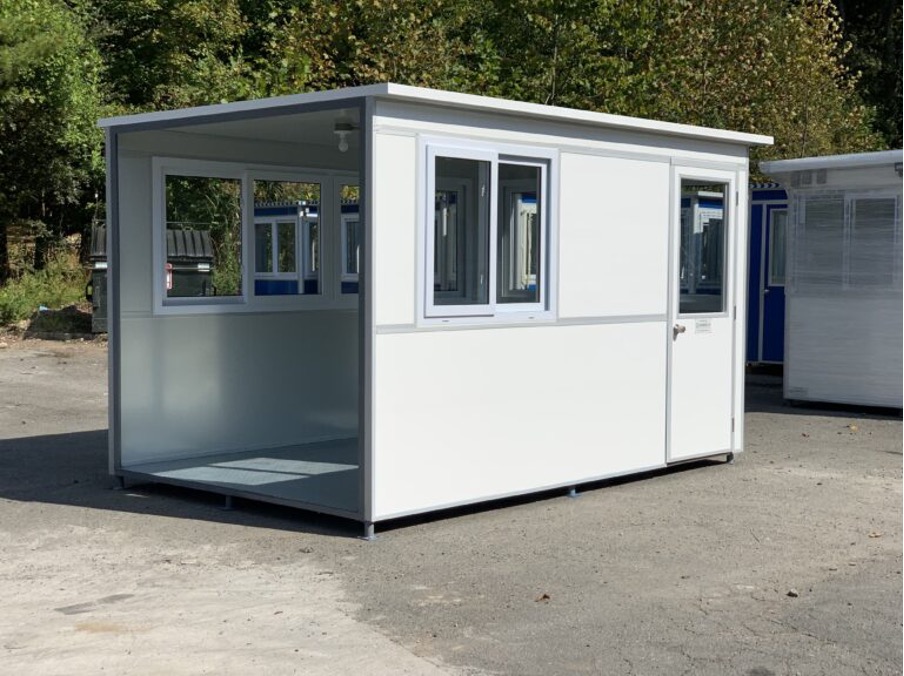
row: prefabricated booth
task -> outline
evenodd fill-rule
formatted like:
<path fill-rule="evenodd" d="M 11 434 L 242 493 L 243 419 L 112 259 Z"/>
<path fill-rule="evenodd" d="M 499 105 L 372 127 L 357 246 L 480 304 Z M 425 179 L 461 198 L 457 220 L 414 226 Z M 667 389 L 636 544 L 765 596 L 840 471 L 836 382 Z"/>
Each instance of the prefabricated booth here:
<path fill-rule="evenodd" d="M 103 120 L 107 135 L 110 259 L 110 472 L 124 480 L 173 483 L 335 514 L 361 521 L 369 534 L 381 520 L 658 468 L 688 459 L 735 454 L 742 446 L 748 147 L 772 141 L 766 137 L 394 85 L 379 85 Z M 214 255 L 209 295 L 180 293 L 167 282 L 167 238 L 172 232 L 209 231 Z M 720 212 L 692 225 L 681 206 L 692 194 L 721 202 Z"/>
<path fill-rule="evenodd" d="M 747 337 L 746 357 L 749 364 L 782 364 L 784 360 L 784 337 L 786 246 L 788 211 L 788 198 L 786 190 L 778 183 L 759 183 L 750 185 L 749 253 L 748 272 Z"/>
<path fill-rule="evenodd" d="M 763 163 L 760 169 L 786 186 L 790 196 L 787 243 L 784 393 L 787 399 L 891 407 L 902 407 L 902 235 L 901 230 L 902 150 L 808 158 Z"/>

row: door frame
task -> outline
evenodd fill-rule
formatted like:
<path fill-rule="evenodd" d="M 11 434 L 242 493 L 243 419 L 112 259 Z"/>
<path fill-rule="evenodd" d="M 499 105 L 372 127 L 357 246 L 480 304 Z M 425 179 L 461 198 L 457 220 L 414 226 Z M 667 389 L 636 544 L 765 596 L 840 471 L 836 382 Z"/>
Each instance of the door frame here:
<path fill-rule="evenodd" d="M 786 262 L 785 279 L 787 279 L 788 256 L 787 239 L 789 233 L 791 214 L 791 207 L 790 200 L 769 200 L 756 203 L 762 207 L 761 218 L 762 222 L 760 248 L 760 275 L 757 301 L 759 309 L 759 314 L 756 363 L 767 364 L 782 364 L 783 361 L 764 360 L 765 306 L 765 297 L 770 273 L 769 264 L 771 260 L 770 246 L 771 238 L 770 227 L 772 223 L 772 213 L 777 210 L 783 210 L 787 212 L 786 233 Z M 781 329 L 784 341 L 784 324 Z M 784 290 L 785 283 L 781 286 Z"/>
<path fill-rule="evenodd" d="M 738 280 L 746 276 L 746 261 L 740 260 L 747 255 L 745 246 L 743 254 L 739 253 L 741 241 L 746 245 L 747 239 L 743 210 L 749 209 L 746 192 L 742 196 L 738 186 L 746 184 L 746 167 L 730 164 L 700 163 L 672 163 L 670 175 L 670 208 L 668 246 L 667 315 L 664 334 L 667 358 L 665 398 L 665 464 L 688 461 L 740 450 L 737 418 L 739 407 L 743 409 L 743 398 L 739 404 L 737 394 L 739 350 L 744 351 L 747 344 L 738 345 L 739 328 L 738 319 L 739 291 Z M 681 213 L 682 180 L 727 184 L 725 231 L 725 264 L 728 270 L 723 270 L 723 279 L 725 299 L 724 311 L 719 313 L 701 313 L 700 318 L 728 318 L 731 323 L 731 360 L 728 366 L 730 370 L 731 414 L 732 421 L 729 447 L 715 451 L 709 450 L 673 459 L 673 397 L 674 381 L 673 374 L 675 361 L 673 329 L 679 317 L 680 282 L 677 267 L 680 261 Z"/>

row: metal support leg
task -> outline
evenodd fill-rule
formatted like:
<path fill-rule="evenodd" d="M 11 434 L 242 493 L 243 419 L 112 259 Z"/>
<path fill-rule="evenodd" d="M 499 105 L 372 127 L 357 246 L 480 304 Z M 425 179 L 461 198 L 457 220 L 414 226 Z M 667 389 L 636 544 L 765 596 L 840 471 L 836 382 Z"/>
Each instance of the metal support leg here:
<path fill-rule="evenodd" d="M 576 486 L 571 486 L 568 491 L 567 496 L 570 498 L 577 498 L 578 494 Z"/>
<path fill-rule="evenodd" d="M 735 462 L 735 456 L 733 452 L 729 452 L 726 457 L 726 463 L 729 464 L 734 464 Z"/>
<path fill-rule="evenodd" d="M 231 511 L 234 509 L 234 505 L 233 496 L 226 495 L 224 498 L 223 511 Z"/>
<path fill-rule="evenodd" d="M 376 539 L 374 526 L 374 522 L 363 522 L 363 533 L 361 539 L 368 541 L 372 541 Z"/>
<path fill-rule="evenodd" d="M 114 484 L 112 488 L 114 490 L 124 490 L 128 487 L 125 478 L 122 476 L 114 476 Z"/>

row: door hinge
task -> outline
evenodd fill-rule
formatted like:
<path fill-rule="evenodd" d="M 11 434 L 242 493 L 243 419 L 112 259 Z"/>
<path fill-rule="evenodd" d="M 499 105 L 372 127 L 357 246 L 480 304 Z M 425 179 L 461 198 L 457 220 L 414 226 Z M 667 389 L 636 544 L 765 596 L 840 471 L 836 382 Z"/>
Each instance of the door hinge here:
<path fill-rule="evenodd" d="M 736 191 L 736 206 L 739 206 L 739 191 Z"/>
<path fill-rule="evenodd" d="M 732 417 L 731 422 L 731 432 L 734 433 L 735 429 L 735 419 L 736 418 Z"/>
<path fill-rule="evenodd" d="M 733 320 L 735 320 L 736 322 L 737 316 L 737 306 L 733 306 Z"/>

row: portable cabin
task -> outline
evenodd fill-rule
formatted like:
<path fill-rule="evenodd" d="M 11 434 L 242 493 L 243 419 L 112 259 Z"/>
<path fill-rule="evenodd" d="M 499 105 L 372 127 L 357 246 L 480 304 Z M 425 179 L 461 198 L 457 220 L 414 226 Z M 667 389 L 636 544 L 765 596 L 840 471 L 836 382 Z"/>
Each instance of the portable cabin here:
<path fill-rule="evenodd" d="M 783 187 L 776 183 L 759 183 L 750 185 L 750 199 L 747 328 L 747 362 L 753 364 L 781 364 L 784 359 L 785 273 L 786 265 L 786 238 L 788 214 L 788 196 Z"/>
<path fill-rule="evenodd" d="M 358 519 L 372 535 L 374 523 L 409 514 L 553 489 L 742 450 L 748 148 L 772 142 L 768 137 L 389 84 L 106 119 L 110 253 L 110 472 L 122 480 L 173 483 Z M 192 228 L 192 223 L 209 223 L 218 279 L 214 296 L 184 297 L 171 294 L 165 281 L 167 232 Z M 692 189 L 723 200 L 722 218 L 709 224 L 707 242 L 688 249 L 681 231 L 681 195 Z M 291 218 L 261 212 L 272 200 L 296 202 Z M 257 292 L 267 273 L 285 282 L 280 293 Z M 719 261 L 719 281 L 701 278 L 704 261 Z"/>
<path fill-rule="evenodd" d="M 762 163 L 761 170 L 788 187 L 789 198 L 788 263 L 785 289 L 786 322 L 784 394 L 787 399 L 900 408 L 902 404 L 902 235 L 901 230 L 902 150 L 796 159 Z"/>

